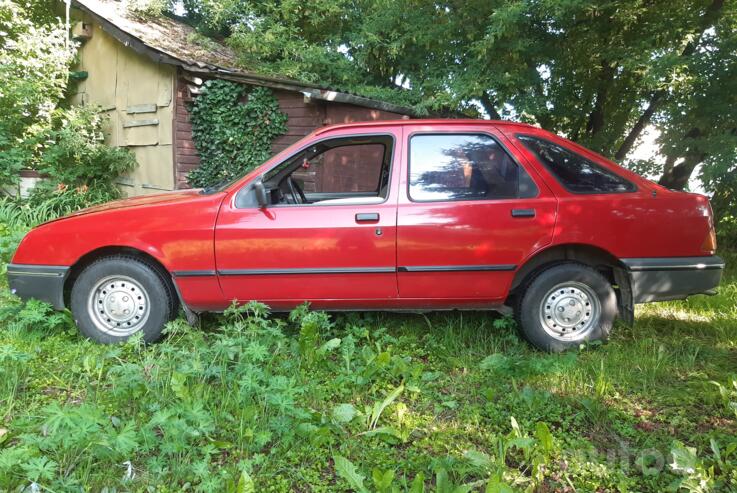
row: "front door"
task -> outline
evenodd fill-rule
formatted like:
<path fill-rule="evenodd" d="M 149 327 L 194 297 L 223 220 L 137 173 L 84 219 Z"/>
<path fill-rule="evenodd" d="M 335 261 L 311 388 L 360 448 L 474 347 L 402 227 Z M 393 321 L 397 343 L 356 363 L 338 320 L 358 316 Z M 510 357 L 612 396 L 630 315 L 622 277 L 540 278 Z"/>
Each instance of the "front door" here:
<path fill-rule="evenodd" d="M 466 132 L 459 130 L 452 133 L 414 133 L 408 137 L 409 147 L 402 174 L 403 185 L 398 210 L 398 282 L 400 299 L 417 299 L 420 305 L 443 305 L 449 299 L 460 300 L 496 301 L 504 298 L 517 268 L 527 256 L 551 241 L 556 213 L 556 199 L 538 177 L 517 163 L 505 147 L 503 137 L 492 132 L 479 133 L 477 127 Z"/>
<path fill-rule="evenodd" d="M 321 140 L 304 148 L 264 174 L 263 179 L 272 204 L 262 209 L 256 206 L 238 207 L 236 198 L 223 204 L 216 226 L 215 249 L 218 276 L 224 294 L 228 299 L 241 301 L 260 300 L 275 308 L 287 308 L 304 301 L 310 301 L 318 308 L 356 308 L 378 306 L 397 297 L 396 268 L 396 207 L 398 188 L 392 175 L 398 174 L 399 148 L 401 129 L 386 128 L 381 135 L 347 136 Z"/>

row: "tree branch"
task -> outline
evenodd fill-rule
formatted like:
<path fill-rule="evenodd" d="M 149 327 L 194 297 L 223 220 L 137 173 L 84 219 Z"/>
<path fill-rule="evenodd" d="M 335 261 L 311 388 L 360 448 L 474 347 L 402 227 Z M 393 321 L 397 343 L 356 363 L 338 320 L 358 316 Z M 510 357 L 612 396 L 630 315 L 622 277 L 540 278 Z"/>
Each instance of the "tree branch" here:
<path fill-rule="evenodd" d="M 674 164 L 677 158 L 675 155 L 668 155 L 666 161 L 663 174 L 658 183 L 670 189 L 681 190 L 685 189 L 695 168 L 707 158 L 708 154 L 698 149 L 691 148 L 686 150 L 686 154 L 682 162 Z M 696 139 L 702 136 L 700 128 L 694 127 L 685 134 L 683 140 Z"/>
<path fill-rule="evenodd" d="M 498 111 L 496 110 L 494 102 L 491 98 L 485 90 L 479 98 L 482 106 L 492 120 L 502 120 L 502 118 Z"/>
<path fill-rule="evenodd" d="M 661 185 L 674 190 L 684 190 L 687 186 L 694 169 L 706 159 L 707 155 L 706 153 L 688 155 L 681 163 L 670 168 L 668 172 L 664 173 L 658 182 Z"/>
<path fill-rule="evenodd" d="M 615 160 L 621 160 L 625 158 L 632 148 L 638 137 L 650 121 L 652 117 L 664 100 L 666 95 L 666 91 L 662 89 L 653 93 L 646 108 L 626 137 L 620 147 L 615 154 Z M 705 31 L 715 24 L 722 12 L 724 0 L 713 0 L 705 12 L 701 19 L 700 29 L 697 36 L 691 41 L 687 43 L 679 56 L 683 58 L 690 56 L 695 52 Z"/>
<path fill-rule="evenodd" d="M 615 154 L 615 161 L 621 161 L 629 153 L 637 139 L 649 122 L 665 95 L 665 90 L 660 90 L 653 93 L 645 110 L 628 134 Z"/>

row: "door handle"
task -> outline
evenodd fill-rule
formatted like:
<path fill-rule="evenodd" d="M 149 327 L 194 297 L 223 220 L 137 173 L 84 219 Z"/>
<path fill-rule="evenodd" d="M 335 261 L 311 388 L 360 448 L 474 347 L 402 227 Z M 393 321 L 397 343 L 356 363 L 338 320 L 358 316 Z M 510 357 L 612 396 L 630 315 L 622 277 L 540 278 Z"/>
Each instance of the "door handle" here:
<path fill-rule="evenodd" d="M 379 213 L 357 213 L 355 216 L 355 220 L 357 223 L 368 222 L 378 222 L 380 218 Z"/>
<path fill-rule="evenodd" d="M 511 212 L 511 216 L 516 218 L 520 218 L 535 217 L 536 213 L 535 209 L 512 209 Z"/>

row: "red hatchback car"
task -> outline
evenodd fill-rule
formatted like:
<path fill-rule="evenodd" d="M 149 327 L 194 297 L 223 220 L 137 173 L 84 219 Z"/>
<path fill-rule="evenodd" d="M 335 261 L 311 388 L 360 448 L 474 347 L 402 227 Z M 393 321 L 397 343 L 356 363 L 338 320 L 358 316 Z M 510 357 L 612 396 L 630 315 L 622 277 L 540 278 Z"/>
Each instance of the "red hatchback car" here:
<path fill-rule="evenodd" d="M 705 196 L 667 190 L 567 140 L 526 124 L 472 120 L 406 120 L 341 125 L 321 128 L 238 180 L 220 187 L 133 198 L 97 206 L 35 228 L 23 240 L 7 270 L 11 289 L 23 298 L 34 297 L 71 310 L 82 333 L 105 344 L 120 341 L 141 330 L 146 341 L 158 340 L 166 322 L 182 307 L 191 321 L 199 311 L 221 311 L 233 301 L 260 300 L 276 310 L 287 310 L 307 300 L 316 308 L 331 310 L 424 310 L 513 308 L 523 335 L 538 348 L 557 352 L 585 341 L 606 339 L 617 316 L 631 323 L 634 303 L 679 299 L 716 289 L 725 264 L 715 253 L 715 235 L 710 204 Z"/>

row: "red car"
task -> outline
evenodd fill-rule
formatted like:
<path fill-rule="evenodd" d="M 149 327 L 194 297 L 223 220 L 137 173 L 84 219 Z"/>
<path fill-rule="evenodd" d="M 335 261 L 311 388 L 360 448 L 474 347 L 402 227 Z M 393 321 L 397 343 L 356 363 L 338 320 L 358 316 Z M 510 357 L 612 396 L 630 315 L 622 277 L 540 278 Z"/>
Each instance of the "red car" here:
<path fill-rule="evenodd" d="M 35 228 L 23 240 L 7 270 L 11 289 L 23 298 L 36 297 L 60 309 L 69 306 L 83 334 L 104 344 L 120 341 L 141 330 L 146 341 L 155 341 L 181 305 L 190 320 L 203 311 L 221 311 L 233 301 L 260 300 L 276 310 L 287 310 L 307 300 L 318 310 L 424 310 L 513 308 L 523 335 L 540 349 L 559 351 L 586 341 L 607 339 L 617 315 L 631 323 L 634 303 L 679 299 L 716 289 L 725 263 L 715 255 L 715 234 L 709 200 L 700 194 L 669 191 L 574 143 L 537 128 L 519 123 L 466 120 L 406 120 L 341 125 L 321 128 L 243 177 L 224 186 L 126 199 L 91 208 Z"/>

